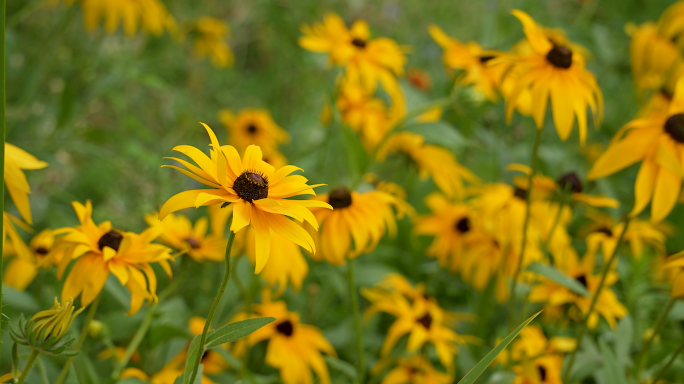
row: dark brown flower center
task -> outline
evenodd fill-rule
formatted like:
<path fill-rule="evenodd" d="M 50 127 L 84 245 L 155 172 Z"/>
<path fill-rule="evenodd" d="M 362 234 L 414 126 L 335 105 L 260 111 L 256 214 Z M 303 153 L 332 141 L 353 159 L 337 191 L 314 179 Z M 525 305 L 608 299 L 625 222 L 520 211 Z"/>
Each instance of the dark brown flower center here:
<path fill-rule="evenodd" d="M 676 114 L 669 117 L 665 123 L 664 128 L 665 132 L 669 134 L 671 138 L 679 143 L 684 143 L 684 114 Z"/>
<path fill-rule="evenodd" d="M 189 244 L 192 249 L 196 249 L 200 248 L 200 244 L 198 240 L 196 238 L 192 237 L 189 237 L 183 240 Z"/>
<path fill-rule="evenodd" d="M 352 203 L 352 197 L 350 191 L 345 187 L 339 187 L 332 190 L 329 194 L 328 199 L 328 203 L 335 209 L 339 209 L 349 207 Z"/>
<path fill-rule="evenodd" d="M 280 323 L 276 325 L 276 328 L 278 332 L 288 337 L 292 335 L 294 330 L 293 325 L 289 320 Z"/>
<path fill-rule="evenodd" d="M 427 329 L 430 329 L 432 322 L 433 319 L 432 318 L 429 313 L 426 313 L 425 315 L 418 319 L 416 321 L 422 325 Z"/>
<path fill-rule="evenodd" d="M 543 382 L 545 382 L 547 377 L 547 371 L 543 366 L 539 365 L 537 367 L 539 374 L 540 380 Z"/>
<path fill-rule="evenodd" d="M 462 218 L 456 222 L 455 227 L 456 230 L 461 233 L 465 233 L 469 231 L 470 229 L 470 223 L 468 217 L 464 217 Z"/>
<path fill-rule="evenodd" d="M 582 284 L 585 288 L 588 288 L 586 276 L 585 275 L 581 275 L 577 277 L 576 276 L 575 280 Z"/>
<path fill-rule="evenodd" d="M 258 129 L 257 128 L 254 124 L 249 124 L 247 128 L 247 132 L 250 134 L 254 134 L 256 133 Z"/>
<path fill-rule="evenodd" d="M 43 247 L 38 247 L 35 251 L 36 254 L 43 256 L 47 255 L 49 252 L 49 250 Z"/>
<path fill-rule="evenodd" d="M 610 237 L 613 237 L 613 233 L 612 230 L 607 227 L 602 227 L 598 229 L 597 228 L 596 232 L 603 233 Z"/>
<path fill-rule="evenodd" d="M 668 100 L 670 100 L 670 102 L 673 98 L 673 94 L 670 91 L 665 88 L 661 88 L 659 91 L 660 94 Z"/>
<path fill-rule="evenodd" d="M 118 252 L 122 239 L 123 241 L 123 234 L 116 230 L 111 230 L 104 234 L 98 241 L 98 246 L 101 251 L 105 247 L 109 247 Z"/>
<path fill-rule="evenodd" d="M 557 181 L 561 189 L 570 191 L 574 193 L 581 193 L 583 189 L 581 181 L 578 176 L 575 172 L 570 172 L 561 176 Z"/>
<path fill-rule="evenodd" d="M 268 197 L 268 179 L 258 173 L 245 171 L 234 181 L 233 189 L 240 198 L 251 203 L 255 200 L 263 199 Z"/>
<path fill-rule="evenodd" d="M 554 45 L 552 49 L 547 53 L 546 57 L 547 61 L 553 65 L 558 68 L 567 69 L 571 67 L 572 63 L 572 56 L 573 54 L 571 50 L 564 46 Z"/>
<path fill-rule="evenodd" d="M 514 196 L 522 200 L 526 200 L 527 198 L 527 190 L 520 188 L 515 188 L 514 192 Z"/>
<path fill-rule="evenodd" d="M 495 56 L 487 55 L 483 56 L 481 56 L 479 57 L 479 61 L 484 64 L 491 60 L 495 58 Z"/>
<path fill-rule="evenodd" d="M 364 49 L 366 46 L 366 42 L 362 39 L 358 38 L 354 38 L 351 43 L 356 47 L 360 49 Z"/>

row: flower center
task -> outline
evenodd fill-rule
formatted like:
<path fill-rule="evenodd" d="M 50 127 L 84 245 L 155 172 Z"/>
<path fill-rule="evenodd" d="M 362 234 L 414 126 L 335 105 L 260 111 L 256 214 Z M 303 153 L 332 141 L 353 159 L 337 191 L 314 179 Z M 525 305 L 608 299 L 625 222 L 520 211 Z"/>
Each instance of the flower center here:
<path fill-rule="evenodd" d="M 495 58 L 495 56 L 488 55 L 490 56 L 481 56 L 479 57 L 479 61 L 484 64 L 491 60 Z"/>
<path fill-rule="evenodd" d="M 582 284 L 585 288 L 588 288 L 586 277 L 585 275 L 581 275 L 577 277 L 576 276 L 575 280 Z"/>
<path fill-rule="evenodd" d="M 613 237 L 613 233 L 612 230 L 606 227 L 602 227 L 598 229 L 597 228 L 596 232 L 603 233 L 610 237 Z"/>
<path fill-rule="evenodd" d="M 567 69 L 571 67 L 572 63 L 572 51 L 566 47 L 557 45 L 554 45 L 552 49 L 547 53 L 546 58 L 549 63 L 558 68 Z"/>
<path fill-rule="evenodd" d="M 539 374 L 540 379 L 542 382 L 546 381 L 547 373 L 546 369 L 543 366 L 539 365 L 537 367 Z"/>
<path fill-rule="evenodd" d="M 570 172 L 561 176 L 557 181 L 560 187 L 565 190 L 568 190 L 574 193 L 581 193 L 583 189 L 581 181 L 578 176 L 575 172 Z"/>
<path fill-rule="evenodd" d="M 123 241 L 123 234 L 118 231 L 113 229 L 103 235 L 98 241 L 98 246 L 101 251 L 103 250 L 105 246 L 113 249 L 118 252 L 122 239 Z"/>
<path fill-rule="evenodd" d="M 514 196 L 522 200 L 526 200 L 527 198 L 527 190 L 520 188 L 516 187 L 514 192 Z"/>
<path fill-rule="evenodd" d="M 681 113 L 670 116 L 665 123 L 664 128 L 665 132 L 669 134 L 671 138 L 679 143 L 684 143 L 684 114 Z"/>
<path fill-rule="evenodd" d="M 432 318 L 429 313 L 426 313 L 424 316 L 416 320 L 416 321 L 422 325 L 427 329 L 430 329 L 432 322 Z"/>
<path fill-rule="evenodd" d="M 366 46 L 366 42 L 363 40 L 359 38 L 354 38 L 351 43 L 356 47 L 360 49 L 364 49 Z"/>
<path fill-rule="evenodd" d="M 456 222 L 455 227 L 456 230 L 461 233 L 465 233 L 469 231 L 470 229 L 470 223 L 468 217 L 464 217 L 462 218 Z"/>
<path fill-rule="evenodd" d="M 49 250 L 43 247 L 38 247 L 35 251 L 35 253 L 40 254 L 38 255 L 44 256 L 48 254 L 49 252 Z"/>
<path fill-rule="evenodd" d="M 200 248 L 200 246 L 199 242 L 196 238 L 192 237 L 189 237 L 183 240 L 189 244 L 192 249 L 196 249 Z"/>
<path fill-rule="evenodd" d="M 282 334 L 288 337 L 292 335 L 294 330 L 293 325 L 289 320 L 285 320 L 287 321 L 282 322 L 277 325 L 276 326 L 277 331 Z"/>
<path fill-rule="evenodd" d="M 250 134 L 254 134 L 256 133 L 258 129 L 257 128 L 254 124 L 249 124 L 247 128 L 247 132 Z"/>
<path fill-rule="evenodd" d="M 352 197 L 350 191 L 345 187 L 339 187 L 334 189 L 329 193 L 328 202 L 334 209 L 339 209 L 349 207 L 352 203 Z"/>
<path fill-rule="evenodd" d="M 240 198 L 251 203 L 255 200 L 263 199 L 268 197 L 268 179 L 258 173 L 245 171 L 234 181 L 233 189 Z"/>

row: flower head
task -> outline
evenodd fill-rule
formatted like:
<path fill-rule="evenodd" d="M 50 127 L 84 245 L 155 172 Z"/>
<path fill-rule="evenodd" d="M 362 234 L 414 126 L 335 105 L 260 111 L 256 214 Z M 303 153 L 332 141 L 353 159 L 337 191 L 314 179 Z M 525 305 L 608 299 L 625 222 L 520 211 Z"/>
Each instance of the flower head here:
<path fill-rule="evenodd" d="M 381 384 L 447 384 L 453 382 L 453 376 L 439 371 L 434 368 L 429 360 L 417 354 L 407 358 L 401 358 L 396 361 L 396 366 L 388 372 L 381 382 Z"/>
<path fill-rule="evenodd" d="M 162 1 L 157 0 L 82 0 L 81 4 L 83 11 L 84 23 L 87 30 L 92 31 L 96 29 L 102 19 L 104 22 L 104 28 L 106 32 L 110 34 L 115 32 L 118 28 L 119 24 L 123 24 L 124 33 L 129 36 L 134 36 L 137 32 L 139 25 L 144 32 L 159 36 L 166 30 L 174 31 L 176 27 L 175 21 Z"/>
<path fill-rule="evenodd" d="M 32 224 L 32 218 L 28 196 L 31 192 L 31 190 L 23 170 L 32 170 L 41 169 L 47 167 L 48 163 L 39 160 L 35 157 L 27 152 L 9 143 L 5 143 L 5 152 L 4 175 L 5 184 L 13 201 L 22 217 L 28 224 Z"/>
<path fill-rule="evenodd" d="M 230 29 L 227 23 L 223 20 L 207 16 L 199 17 L 195 22 L 193 30 L 197 33 L 194 44 L 194 54 L 201 58 L 206 56 L 210 57 L 212 64 L 218 68 L 224 68 L 232 65 L 234 61 L 234 56 L 232 51 L 226 40 L 230 35 Z"/>
<path fill-rule="evenodd" d="M 63 252 L 53 250 L 53 244 L 55 240 L 54 232 L 48 229 L 45 229 L 33 237 L 28 247 L 24 243 L 17 240 L 18 235 L 11 234 L 12 243 L 5 243 L 5 254 L 15 253 L 16 256 L 6 267 L 3 278 L 3 282 L 9 286 L 21 291 L 25 290 L 34 279 L 37 274 L 40 267 L 47 268 L 60 263 L 64 254 Z M 13 227 L 8 229 L 8 232 L 17 232 Z M 6 246 L 11 244 L 11 248 Z"/>
<path fill-rule="evenodd" d="M 224 109 L 219 112 L 219 120 L 228 129 L 230 143 L 239 151 L 244 151 L 249 145 L 253 144 L 259 146 L 263 151 L 267 152 L 277 149 L 280 144 L 286 143 L 290 140 L 290 136 L 284 129 L 277 125 L 268 111 L 264 109 L 254 109 L 246 108 L 235 114 L 228 109 Z"/>
<path fill-rule="evenodd" d="M 36 338 L 42 337 L 44 341 L 50 337 L 58 339 L 65 335 L 68 332 L 75 317 L 85 309 L 84 306 L 74 312 L 73 299 L 63 300 L 63 306 L 55 296 L 53 307 L 48 310 L 42 311 L 34 315 L 31 319 L 34 323 L 32 331 L 36 334 Z"/>

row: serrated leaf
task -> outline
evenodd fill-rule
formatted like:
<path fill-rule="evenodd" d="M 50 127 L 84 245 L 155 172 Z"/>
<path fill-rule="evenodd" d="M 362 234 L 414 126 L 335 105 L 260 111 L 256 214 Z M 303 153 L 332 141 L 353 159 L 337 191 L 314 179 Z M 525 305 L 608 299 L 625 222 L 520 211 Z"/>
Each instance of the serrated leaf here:
<path fill-rule="evenodd" d="M 570 277 L 565 275 L 553 267 L 543 265 L 538 263 L 535 263 L 527 267 L 527 270 L 537 273 L 571 290 L 576 293 L 587 297 L 591 297 L 590 293 L 586 289 L 580 282 Z"/>
<path fill-rule="evenodd" d="M 330 357 L 326 355 L 324 357 L 329 366 L 333 369 L 343 374 L 349 378 L 354 382 L 356 381 L 358 376 L 357 369 L 352 365 L 345 361 Z"/>
<path fill-rule="evenodd" d="M 243 337 L 247 336 L 262 327 L 276 320 L 274 317 L 264 317 L 260 318 L 248 319 L 228 324 L 218 329 L 213 333 L 207 337 L 206 349 L 210 349 L 212 348 L 228 342 L 234 342 Z"/>
<path fill-rule="evenodd" d="M 493 349 L 469 371 L 457 384 L 473 384 L 477 379 L 495 359 L 513 340 L 513 339 L 542 312 L 540 311 L 533 315 L 520 325 Z"/>
<path fill-rule="evenodd" d="M 600 348 L 603 361 L 603 384 L 627 384 L 624 370 L 619 364 L 615 355 L 611 349 L 603 340 L 599 340 L 599 348 Z"/>
<path fill-rule="evenodd" d="M 188 350 L 185 367 L 186 367 L 185 372 L 183 376 L 183 384 L 188 384 L 189 380 L 192 375 L 192 368 L 198 356 L 201 338 L 201 335 L 196 335 L 192 340 Z M 198 371 L 198 377 L 201 376 Z M 201 370 L 201 364 L 199 368 Z"/>

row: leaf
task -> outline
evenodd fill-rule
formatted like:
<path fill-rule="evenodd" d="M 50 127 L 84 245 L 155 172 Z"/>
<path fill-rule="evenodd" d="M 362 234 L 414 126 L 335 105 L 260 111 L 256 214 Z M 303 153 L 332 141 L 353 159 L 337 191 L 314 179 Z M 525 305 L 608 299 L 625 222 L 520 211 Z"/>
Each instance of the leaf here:
<path fill-rule="evenodd" d="M 538 263 L 535 263 L 527 267 L 527 269 L 548 278 L 556 283 L 569 289 L 576 293 L 590 298 L 591 296 L 584 286 L 578 281 L 563 274 L 555 268 L 543 265 Z"/>
<path fill-rule="evenodd" d="M 334 369 L 348 377 L 354 382 L 356 382 L 358 374 L 357 373 L 357 369 L 353 366 L 347 362 L 342 360 L 330 357 L 326 355 L 324 357 L 329 366 Z"/>
<path fill-rule="evenodd" d="M 19 370 L 19 363 L 18 348 L 18 344 L 14 341 L 12 348 L 12 358 L 13 372 L 15 373 L 14 377 L 16 380 L 16 374 Z"/>
<path fill-rule="evenodd" d="M 161 342 L 170 340 L 174 338 L 185 338 L 189 336 L 186 330 L 172 324 L 164 323 L 165 324 L 156 325 L 150 328 L 148 335 L 150 349 L 157 345 Z"/>
<path fill-rule="evenodd" d="M 72 365 L 69 370 L 69 372 L 67 376 L 64 384 L 79 384 L 78 378 L 74 368 L 73 365 Z"/>
<path fill-rule="evenodd" d="M 541 313 L 541 311 L 533 315 L 520 325 L 502 341 L 481 360 L 457 383 L 460 384 L 473 384 L 477 379 L 495 359 L 512 341 L 517 335 Z"/>
<path fill-rule="evenodd" d="M 630 356 L 630 347 L 632 343 L 634 328 L 631 316 L 627 315 L 621 319 L 614 333 L 615 341 L 615 350 L 618 361 L 622 366 L 626 366 L 631 361 Z"/>
<path fill-rule="evenodd" d="M 188 384 L 189 380 L 192 375 L 192 366 L 193 368 L 199 351 L 200 343 L 201 339 L 201 335 L 196 335 L 193 339 L 188 350 L 185 367 L 186 367 L 185 372 L 183 376 L 183 384 Z M 201 377 L 200 372 L 198 372 L 198 377 Z M 201 363 L 198 369 L 201 370 Z"/>
<path fill-rule="evenodd" d="M 599 340 L 599 346 L 603 359 L 603 380 L 603 384 L 627 384 L 627 382 L 624 373 L 624 369 L 619 364 L 616 357 L 611 349 L 603 340 Z"/>
<path fill-rule="evenodd" d="M 247 336 L 262 327 L 276 320 L 274 317 L 264 317 L 260 318 L 248 319 L 228 324 L 218 329 L 213 333 L 207 337 L 206 349 L 210 349 L 212 348 L 228 342 L 234 342 L 243 337 Z"/>

